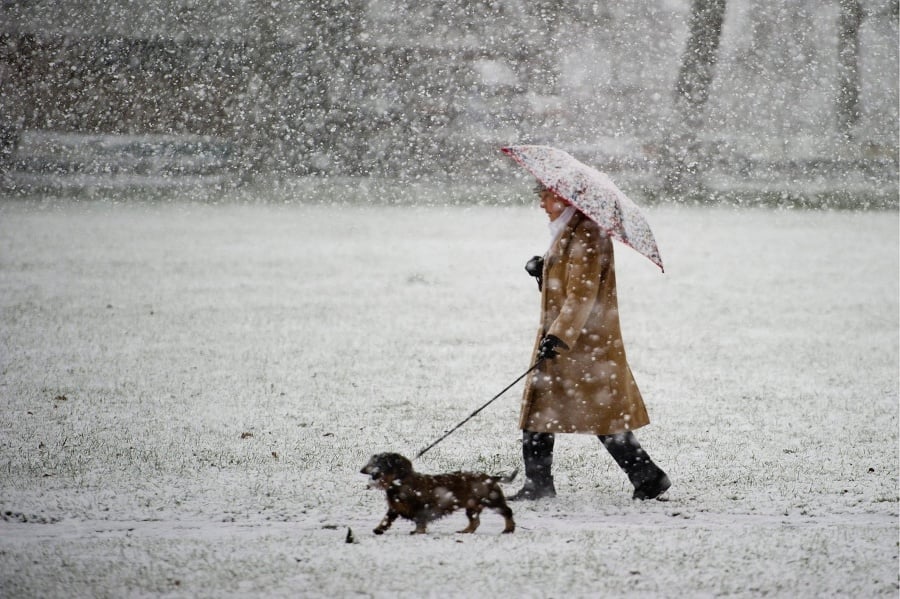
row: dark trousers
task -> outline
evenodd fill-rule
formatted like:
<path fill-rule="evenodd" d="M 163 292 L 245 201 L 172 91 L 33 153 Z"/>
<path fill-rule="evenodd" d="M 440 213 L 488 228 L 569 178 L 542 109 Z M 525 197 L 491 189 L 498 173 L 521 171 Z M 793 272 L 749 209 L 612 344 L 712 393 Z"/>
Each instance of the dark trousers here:
<path fill-rule="evenodd" d="M 632 431 L 611 435 L 599 435 L 599 439 L 618 465 L 626 474 L 635 488 L 655 479 L 663 474 L 643 449 Z M 544 433 L 523 431 L 523 454 L 527 478 L 538 484 L 552 484 L 552 467 L 555 438 L 554 433 Z"/>

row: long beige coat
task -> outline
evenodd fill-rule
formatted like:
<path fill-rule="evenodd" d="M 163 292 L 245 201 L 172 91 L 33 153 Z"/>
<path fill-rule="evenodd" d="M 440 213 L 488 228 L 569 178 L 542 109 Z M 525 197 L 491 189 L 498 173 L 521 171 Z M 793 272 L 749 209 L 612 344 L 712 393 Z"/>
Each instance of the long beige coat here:
<path fill-rule="evenodd" d="M 649 423 L 649 417 L 627 361 L 619 323 L 612 241 L 593 222 L 578 211 L 544 257 L 541 323 L 536 342 L 532 363 L 537 360 L 537 344 L 546 333 L 556 335 L 572 348 L 553 360 L 547 360 L 527 378 L 521 409 L 520 428 L 533 432 L 611 434 L 637 429 Z"/>

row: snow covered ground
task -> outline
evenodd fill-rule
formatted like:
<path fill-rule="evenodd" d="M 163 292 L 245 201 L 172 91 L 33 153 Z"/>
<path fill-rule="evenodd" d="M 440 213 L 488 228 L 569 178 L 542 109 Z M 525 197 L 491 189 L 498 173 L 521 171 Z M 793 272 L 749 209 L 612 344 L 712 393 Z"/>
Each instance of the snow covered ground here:
<path fill-rule="evenodd" d="M 454 534 L 466 518 L 460 513 L 433 524 L 425 536 L 410 536 L 411 524 L 400 520 L 383 537 L 371 534 L 386 505 L 358 471 L 371 453 L 389 450 L 413 455 L 526 370 L 539 307 L 537 290 L 522 265 L 546 246 L 545 219 L 536 207 L 369 207 L 255 204 L 6 202 L 0 206 L 0 595 L 5 597 L 166 596 L 382 597 L 793 596 L 898 596 L 898 215 L 895 211 L 854 213 L 662 207 L 647 210 L 666 263 L 666 275 L 625 247 L 616 246 L 622 324 L 631 363 L 654 422 L 638 436 L 675 483 L 666 502 L 633 503 L 627 482 L 593 438 L 559 436 L 556 463 L 558 499 L 514 506 L 518 531 L 501 536 L 502 518 L 486 512 L 476 535 Z M 425 472 L 465 469 L 505 472 L 519 465 L 518 386 L 416 463 Z"/>

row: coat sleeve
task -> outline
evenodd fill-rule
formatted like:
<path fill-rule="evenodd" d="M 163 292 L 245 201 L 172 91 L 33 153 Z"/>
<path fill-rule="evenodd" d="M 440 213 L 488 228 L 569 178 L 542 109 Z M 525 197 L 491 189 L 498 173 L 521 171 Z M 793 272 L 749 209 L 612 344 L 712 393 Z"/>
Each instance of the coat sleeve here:
<path fill-rule="evenodd" d="M 575 230 L 566 251 L 565 260 L 566 264 L 565 299 L 558 316 L 549 328 L 548 333 L 556 336 L 565 342 L 570 348 L 574 347 L 582 330 L 595 307 L 602 273 L 605 253 L 610 242 L 608 238 L 602 236 L 597 226 L 579 226 Z"/>

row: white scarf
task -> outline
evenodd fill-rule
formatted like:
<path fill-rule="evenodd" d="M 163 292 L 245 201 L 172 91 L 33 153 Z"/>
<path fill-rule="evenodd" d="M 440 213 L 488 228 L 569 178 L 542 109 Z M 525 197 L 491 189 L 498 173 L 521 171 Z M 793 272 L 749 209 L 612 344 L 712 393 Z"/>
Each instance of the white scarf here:
<path fill-rule="evenodd" d="M 550 247 L 551 249 L 563 232 L 576 211 L 575 207 L 570 205 L 554 220 L 549 222 L 549 227 L 551 235 Z"/>

